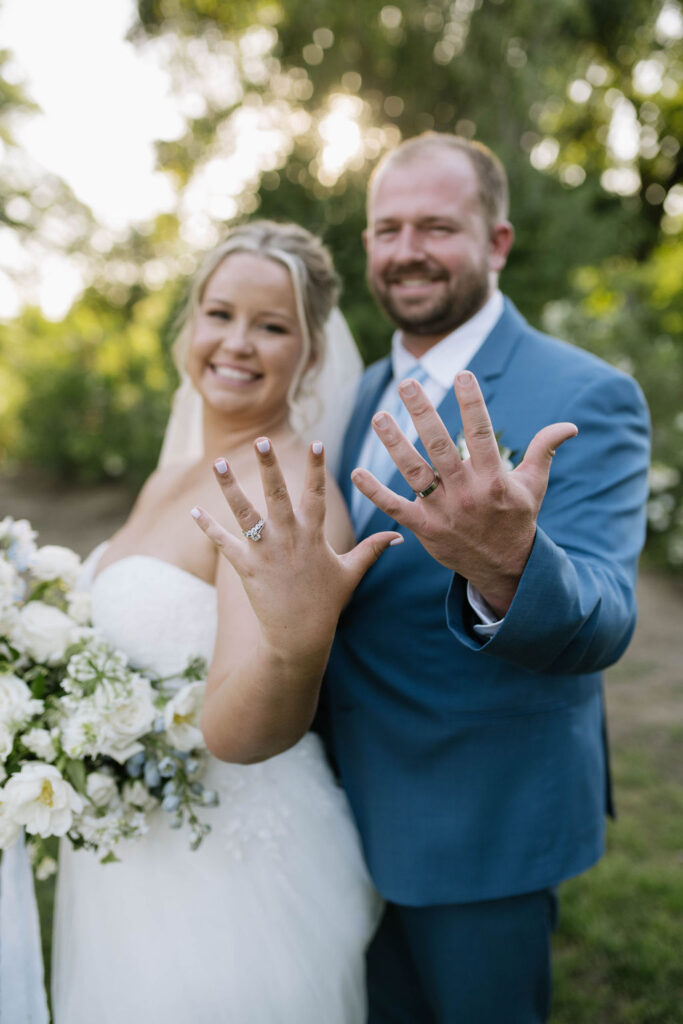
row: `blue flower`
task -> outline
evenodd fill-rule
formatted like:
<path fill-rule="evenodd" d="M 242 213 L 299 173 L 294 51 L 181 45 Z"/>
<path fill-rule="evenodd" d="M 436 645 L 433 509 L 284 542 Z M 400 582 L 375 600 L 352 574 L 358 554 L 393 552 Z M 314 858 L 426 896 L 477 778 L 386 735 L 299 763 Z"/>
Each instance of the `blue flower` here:
<path fill-rule="evenodd" d="M 164 756 L 158 764 L 160 775 L 165 778 L 170 778 L 176 773 L 176 765 L 173 759 L 168 756 Z"/>
<path fill-rule="evenodd" d="M 150 759 L 144 764 L 144 778 L 146 786 L 150 789 L 153 789 L 160 785 L 161 777 L 158 764 L 156 760 Z"/>
<path fill-rule="evenodd" d="M 140 751 L 129 758 L 125 763 L 126 772 L 130 778 L 139 778 L 142 773 L 146 758 L 146 755 L 144 751 Z"/>

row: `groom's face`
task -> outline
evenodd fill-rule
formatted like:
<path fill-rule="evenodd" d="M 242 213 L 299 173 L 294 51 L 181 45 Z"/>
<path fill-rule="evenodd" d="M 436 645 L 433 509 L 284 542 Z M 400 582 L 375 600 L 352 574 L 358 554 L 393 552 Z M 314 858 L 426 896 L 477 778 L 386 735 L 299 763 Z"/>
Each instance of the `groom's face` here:
<path fill-rule="evenodd" d="M 484 305 L 495 282 L 495 273 L 501 266 L 495 242 L 482 208 L 477 177 L 468 156 L 458 151 L 432 148 L 415 155 L 405 163 L 387 167 L 376 183 L 370 198 L 368 224 L 364 237 L 368 258 L 368 282 L 379 303 L 397 326 L 403 330 L 406 344 L 413 338 L 416 347 L 425 350 L 468 319 Z"/>

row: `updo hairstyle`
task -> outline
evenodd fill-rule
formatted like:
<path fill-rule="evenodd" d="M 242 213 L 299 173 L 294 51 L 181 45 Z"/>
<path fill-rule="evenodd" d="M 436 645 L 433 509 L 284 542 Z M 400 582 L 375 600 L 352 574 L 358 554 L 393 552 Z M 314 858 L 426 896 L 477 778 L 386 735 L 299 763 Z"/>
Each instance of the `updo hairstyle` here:
<path fill-rule="evenodd" d="M 288 393 L 288 401 L 291 412 L 320 367 L 324 352 L 325 324 L 340 294 L 340 283 L 329 252 L 320 239 L 304 228 L 294 224 L 258 220 L 235 227 L 223 242 L 206 255 L 192 282 L 187 301 L 179 321 L 179 329 L 174 348 L 175 362 L 182 375 L 186 369 L 188 352 L 195 319 L 209 279 L 225 258 L 234 253 L 249 253 L 284 264 L 290 274 L 303 346 L 302 356 Z"/>

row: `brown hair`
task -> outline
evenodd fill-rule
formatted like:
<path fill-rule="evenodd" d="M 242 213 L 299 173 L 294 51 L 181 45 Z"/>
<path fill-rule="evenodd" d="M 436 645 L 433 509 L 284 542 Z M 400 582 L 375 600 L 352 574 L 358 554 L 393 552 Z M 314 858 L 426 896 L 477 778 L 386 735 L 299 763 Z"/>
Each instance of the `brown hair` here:
<path fill-rule="evenodd" d="M 489 230 L 497 222 L 507 219 L 509 210 L 509 191 L 506 171 L 498 157 L 484 144 L 456 135 L 429 131 L 405 141 L 384 155 L 371 174 L 368 190 L 368 209 L 379 180 L 389 167 L 405 165 L 431 150 L 441 149 L 461 152 L 469 159 L 478 180 L 480 201 Z"/>

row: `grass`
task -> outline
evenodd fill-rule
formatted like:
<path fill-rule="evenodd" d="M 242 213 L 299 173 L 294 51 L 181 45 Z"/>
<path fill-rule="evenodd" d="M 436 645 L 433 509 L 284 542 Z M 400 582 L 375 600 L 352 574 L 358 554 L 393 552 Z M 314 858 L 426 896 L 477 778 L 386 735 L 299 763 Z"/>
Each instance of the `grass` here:
<path fill-rule="evenodd" d="M 678 728 L 673 728 L 665 735 L 646 731 L 615 752 L 613 760 L 619 818 L 608 827 L 607 855 L 595 868 L 561 888 L 561 921 L 555 937 L 555 997 L 552 1024 L 681 1024 L 683 1020 L 683 788 L 677 780 L 683 777 L 683 739 Z"/>

